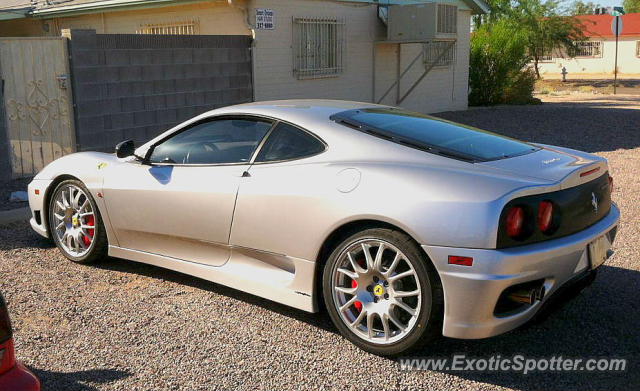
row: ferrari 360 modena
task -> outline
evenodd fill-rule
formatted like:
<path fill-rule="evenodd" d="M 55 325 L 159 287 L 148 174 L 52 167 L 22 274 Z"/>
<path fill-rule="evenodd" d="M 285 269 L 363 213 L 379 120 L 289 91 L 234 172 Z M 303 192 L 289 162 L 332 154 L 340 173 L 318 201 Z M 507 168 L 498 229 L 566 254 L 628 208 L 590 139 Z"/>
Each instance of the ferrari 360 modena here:
<path fill-rule="evenodd" d="M 343 336 L 363 349 L 376 354 L 390 356 L 405 354 L 440 335 L 470 339 L 494 336 L 516 328 L 529 320 L 562 289 L 590 282 L 611 252 L 620 213 L 611 199 L 612 181 L 605 158 L 567 148 L 531 143 L 397 108 L 366 103 L 323 100 L 293 100 L 251 103 L 217 109 L 195 117 L 136 148 L 130 139 L 117 145 L 114 153 L 84 152 L 64 156 L 45 167 L 28 186 L 33 230 L 54 241 L 64 255 L 73 262 L 88 263 L 110 256 L 151 264 L 189 274 L 310 312 L 325 308 Z"/>

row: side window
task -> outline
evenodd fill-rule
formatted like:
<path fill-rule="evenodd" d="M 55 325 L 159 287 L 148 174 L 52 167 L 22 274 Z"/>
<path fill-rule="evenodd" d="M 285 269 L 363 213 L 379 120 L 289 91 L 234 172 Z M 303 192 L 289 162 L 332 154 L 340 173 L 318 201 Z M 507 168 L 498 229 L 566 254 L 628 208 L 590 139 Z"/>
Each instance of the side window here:
<path fill-rule="evenodd" d="M 325 145 L 315 137 L 302 130 L 288 124 L 280 123 L 271 133 L 258 154 L 256 161 L 261 162 L 277 161 L 295 159 L 301 158 L 317 154 L 325 150 Z"/>
<path fill-rule="evenodd" d="M 212 120 L 198 123 L 157 145 L 154 149 L 150 158 L 151 163 L 200 164 L 213 164 L 249 162 L 256 148 L 271 126 L 272 122 L 250 119 L 226 119 Z"/>

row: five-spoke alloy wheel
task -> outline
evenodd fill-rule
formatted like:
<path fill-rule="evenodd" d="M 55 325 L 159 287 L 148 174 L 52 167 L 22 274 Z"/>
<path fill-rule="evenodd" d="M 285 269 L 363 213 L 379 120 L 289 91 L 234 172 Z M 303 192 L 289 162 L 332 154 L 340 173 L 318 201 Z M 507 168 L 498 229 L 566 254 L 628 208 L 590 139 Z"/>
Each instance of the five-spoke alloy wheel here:
<path fill-rule="evenodd" d="M 402 233 L 386 229 L 370 229 L 352 235 L 336 248 L 327 261 L 323 278 L 323 289 L 326 304 L 332 319 L 343 335 L 367 351 L 382 355 L 395 355 L 404 353 L 422 344 L 440 331 L 442 311 L 442 292 L 436 272 L 424 253 L 412 240 Z"/>
<path fill-rule="evenodd" d="M 107 246 L 106 235 L 99 212 L 89 192 L 81 182 L 74 180 L 67 180 L 59 183 L 50 198 L 48 220 L 51 235 L 56 244 L 65 256 L 74 262 L 89 263 L 105 255 Z"/>

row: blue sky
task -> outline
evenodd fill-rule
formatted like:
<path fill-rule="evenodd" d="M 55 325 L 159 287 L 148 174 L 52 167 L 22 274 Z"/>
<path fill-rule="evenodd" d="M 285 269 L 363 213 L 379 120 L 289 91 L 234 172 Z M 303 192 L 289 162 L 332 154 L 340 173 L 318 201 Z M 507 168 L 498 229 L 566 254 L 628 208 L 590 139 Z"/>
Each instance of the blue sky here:
<path fill-rule="evenodd" d="M 622 6 L 622 0 L 585 0 L 585 2 L 591 1 L 597 4 L 599 4 L 603 6 Z M 566 5 L 573 3 L 573 0 L 565 0 L 562 2 Z"/>
<path fill-rule="evenodd" d="M 599 1 L 595 2 L 598 3 L 604 6 L 622 6 L 622 1 L 620 0 L 601 0 L 603 1 Z"/>

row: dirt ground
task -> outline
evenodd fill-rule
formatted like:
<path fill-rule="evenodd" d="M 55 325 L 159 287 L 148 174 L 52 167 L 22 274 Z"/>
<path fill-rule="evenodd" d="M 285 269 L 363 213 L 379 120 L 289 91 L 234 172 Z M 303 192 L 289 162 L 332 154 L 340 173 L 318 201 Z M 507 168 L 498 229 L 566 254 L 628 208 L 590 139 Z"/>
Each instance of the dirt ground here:
<path fill-rule="evenodd" d="M 539 95 L 552 95 L 550 96 L 571 93 L 609 94 L 614 94 L 614 83 L 613 76 L 609 78 L 589 79 L 571 79 L 566 82 L 559 80 L 544 79 L 537 82 L 535 90 L 537 97 L 542 97 Z M 619 79 L 616 83 L 616 95 L 640 95 L 640 77 L 632 79 Z M 579 100 L 583 98 L 579 97 L 575 98 Z"/>

